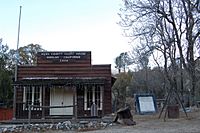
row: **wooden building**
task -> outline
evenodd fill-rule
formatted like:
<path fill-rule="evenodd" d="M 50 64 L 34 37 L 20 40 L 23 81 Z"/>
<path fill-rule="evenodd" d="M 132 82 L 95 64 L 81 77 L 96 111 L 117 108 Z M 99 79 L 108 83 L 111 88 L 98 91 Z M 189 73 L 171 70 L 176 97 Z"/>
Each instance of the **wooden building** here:
<path fill-rule="evenodd" d="M 39 52 L 37 55 L 37 64 L 30 66 L 18 66 L 17 73 L 17 80 L 14 84 L 14 117 L 17 119 L 28 119 L 29 110 L 31 110 L 31 118 L 38 119 L 45 118 L 43 119 L 54 118 L 64 118 L 79 117 L 77 118 L 96 116 L 101 117 L 107 114 L 111 113 L 111 88 L 112 84 L 111 73 L 111 65 L 91 65 L 91 52 L 87 51 L 72 51 L 70 52 Z"/>

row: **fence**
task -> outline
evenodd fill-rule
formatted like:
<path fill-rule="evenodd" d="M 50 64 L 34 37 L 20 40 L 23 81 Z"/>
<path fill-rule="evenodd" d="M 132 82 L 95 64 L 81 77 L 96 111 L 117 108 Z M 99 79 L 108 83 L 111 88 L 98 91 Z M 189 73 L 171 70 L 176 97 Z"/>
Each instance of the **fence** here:
<path fill-rule="evenodd" d="M 11 120 L 13 116 L 13 109 L 11 108 L 0 108 L 0 121 L 5 120 Z"/>

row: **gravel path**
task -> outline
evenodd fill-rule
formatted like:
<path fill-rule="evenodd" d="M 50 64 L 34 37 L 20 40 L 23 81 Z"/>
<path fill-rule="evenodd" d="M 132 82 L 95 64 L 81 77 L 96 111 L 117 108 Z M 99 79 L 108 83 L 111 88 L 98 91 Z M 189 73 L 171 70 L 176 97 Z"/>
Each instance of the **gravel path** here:
<path fill-rule="evenodd" d="M 189 113 L 188 114 L 189 117 L 187 118 L 183 115 L 186 115 L 182 113 L 180 118 L 178 119 L 166 119 L 165 123 L 163 119 L 164 118 L 158 119 L 158 114 L 154 116 L 135 116 L 135 120 L 137 124 L 134 126 L 129 126 L 117 125 L 109 127 L 103 130 L 89 131 L 87 132 L 90 133 L 200 133 L 200 111 L 198 111 Z"/>
<path fill-rule="evenodd" d="M 146 122 L 138 123 L 137 125 L 133 126 L 114 126 L 110 128 L 105 129 L 103 130 L 89 131 L 87 132 L 94 133 L 200 133 L 200 120 L 196 121 L 198 120 L 193 121 L 189 120 L 189 121 L 182 122 L 170 121 L 166 122 L 160 121 L 156 121 Z"/>

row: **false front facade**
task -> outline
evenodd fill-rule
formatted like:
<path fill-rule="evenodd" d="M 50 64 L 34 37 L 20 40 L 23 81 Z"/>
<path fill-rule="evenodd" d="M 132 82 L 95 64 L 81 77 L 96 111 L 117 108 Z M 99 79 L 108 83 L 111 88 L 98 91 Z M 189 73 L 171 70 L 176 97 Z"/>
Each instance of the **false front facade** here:
<path fill-rule="evenodd" d="M 111 88 L 112 84 L 111 75 L 111 65 L 91 65 L 91 52 L 87 51 L 69 51 L 67 52 L 39 52 L 37 55 L 37 64 L 33 66 L 18 66 L 17 73 L 17 80 L 14 84 L 14 117 L 18 119 L 25 119 L 29 116 L 31 110 L 31 117 L 36 119 L 45 118 L 45 119 L 54 117 L 58 118 L 85 117 L 89 117 L 94 116 L 101 117 L 107 114 L 111 113 Z"/>

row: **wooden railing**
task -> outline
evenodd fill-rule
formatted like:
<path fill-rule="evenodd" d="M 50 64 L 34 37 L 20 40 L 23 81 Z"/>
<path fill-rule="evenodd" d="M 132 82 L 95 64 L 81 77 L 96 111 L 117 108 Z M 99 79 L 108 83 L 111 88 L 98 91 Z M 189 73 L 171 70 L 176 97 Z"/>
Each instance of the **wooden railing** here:
<path fill-rule="evenodd" d="M 17 119 L 28 119 L 28 121 L 32 121 L 30 120 L 34 118 L 33 117 L 37 119 L 39 119 L 52 118 L 48 116 L 50 115 L 49 113 L 51 112 L 49 112 L 51 108 L 72 108 L 73 106 L 73 113 L 72 117 L 75 119 L 77 119 L 77 105 L 61 106 L 47 106 L 31 105 L 27 105 L 27 103 L 21 102 L 17 102 L 16 105 L 16 115 Z M 68 117 L 67 115 L 66 117 Z M 62 117 L 63 119 L 63 116 Z"/>
<path fill-rule="evenodd" d="M 68 108 L 73 107 L 74 109 L 74 117 L 76 121 L 77 119 L 77 105 L 73 105 L 63 106 L 44 106 L 32 105 L 28 105 L 28 122 L 30 125 L 31 121 L 31 116 L 32 108 L 42 108 L 43 111 L 43 108 L 49 108 L 47 109 L 54 108 Z M 44 118 L 44 114 L 42 114 L 43 120 Z"/>

